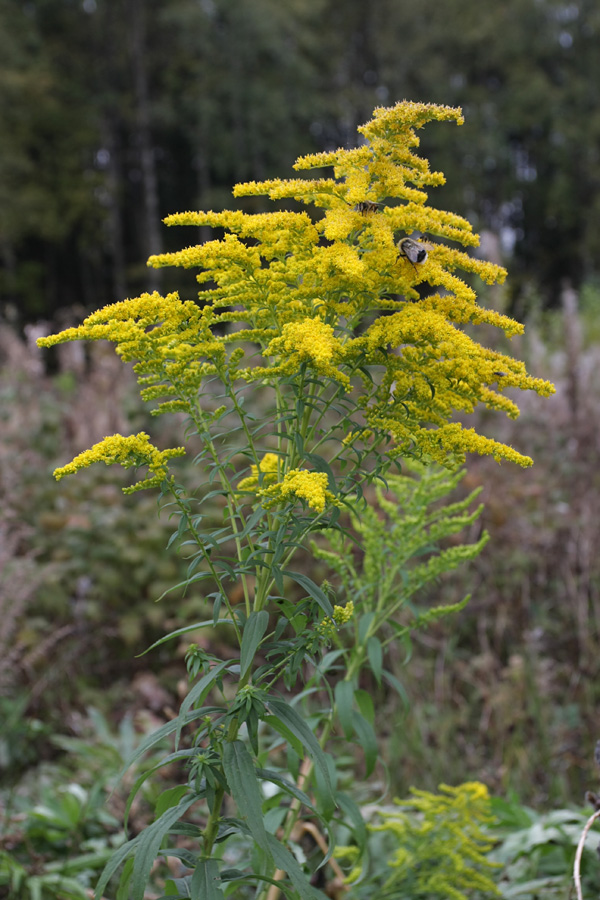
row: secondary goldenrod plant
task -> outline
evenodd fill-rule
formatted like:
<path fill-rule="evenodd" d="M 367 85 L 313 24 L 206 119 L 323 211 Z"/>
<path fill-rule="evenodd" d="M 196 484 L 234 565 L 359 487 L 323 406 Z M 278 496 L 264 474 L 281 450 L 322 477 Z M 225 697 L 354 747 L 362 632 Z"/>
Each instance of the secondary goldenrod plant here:
<path fill-rule="evenodd" d="M 168 225 L 210 226 L 225 231 L 221 238 L 149 259 L 150 265 L 198 268 L 199 301 L 154 293 L 111 305 L 89 316 L 81 326 L 39 341 L 44 346 L 77 339 L 112 340 L 123 361 L 134 361 L 144 399 L 156 403 L 155 414 L 185 413 L 200 484 L 182 485 L 172 462 L 185 448 L 157 449 L 146 434 L 108 437 L 55 472 L 57 479 L 98 461 L 149 470 L 129 491 L 157 485 L 169 510 L 180 518 L 176 537 L 190 558 L 187 585 L 200 584 L 213 604 L 213 623 L 228 624 L 239 649 L 236 659 L 219 659 L 192 646 L 187 661 L 194 683 L 177 717 L 148 744 L 174 732 L 178 748 L 164 761 L 187 761 L 190 779 L 158 801 L 155 822 L 118 852 L 98 885 L 98 896 L 123 861 L 120 894 L 141 900 L 156 854 L 178 855 L 193 872 L 187 880 L 169 884 L 170 896 L 213 898 L 248 895 L 251 885 L 271 899 L 282 890 L 288 897 L 322 897 L 310 881 L 309 867 L 289 850 L 299 818 L 311 817 L 328 845 L 321 866 L 333 851 L 336 807 L 353 829 L 358 845 L 365 826 L 352 799 L 338 790 L 334 757 L 327 750 L 337 704 L 343 731 L 358 735 L 373 768 L 374 733 L 370 706 L 356 684 L 365 657 L 377 675 L 388 634 L 380 642 L 375 631 L 388 626 L 401 604 L 392 583 L 379 595 L 347 596 L 345 607 L 332 605 L 330 587 L 290 567 L 314 533 L 346 528 L 348 511 L 359 521 L 371 502 L 372 488 L 404 457 L 456 467 L 470 451 L 529 466 L 532 459 L 453 420 L 454 413 L 471 413 L 479 403 L 517 417 L 518 409 L 504 391 L 512 387 L 550 395 L 553 386 L 527 374 L 523 363 L 480 345 L 461 329 L 466 325 L 496 325 L 510 337 L 523 329 L 516 321 L 479 306 L 474 289 L 455 274 L 459 269 L 488 283 L 504 280 L 504 271 L 447 243 L 473 247 L 479 242 L 467 220 L 429 207 L 426 189 L 444 182 L 416 153 L 418 129 L 431 120 L 462 122 L 460 110 L 408 102 L 380 110 L 360 131 L 365 142 L 359 147 L 300 158 L 296 169 L 331 168 L 333 176 L 237 185 L 234 195 L 290 199 L 317 209 L 312 217 L 306 212 L 189 212 L 168 217 Z M 331 691 L 332 653 L 342 659 L 344 645 L 324 653 L 343 624 L 356 629 L 353 671 L 332 676 L 346 686 Z M 197 850 L 160 849 L 169 833 L 184 834 Z M 223 521 L 211 525 L 205 514 L 215 501 L 222 503 Z M 407 633 L 420 622 L 407 618 L 397 625 Z M 279 748 L 288 747 L 285 765 Z"/>
<path fill-rule="evenodd" d="M 487 855 L 496 841 L 490 837 L 489 826 L 495 822 L 487 789 L 482 783 L 468 782 L 456 788 L 440 784 L 440 794 L 411 789 L 411 798 L 396 802 L 396 809 L 379 812 L 381 823 L 370 825 L 372 831 L 382 832 L 391 839 L 392 850 L 389 857 L 387 878 L 378 878 L 378 898 L 410 897 L 416 900 L 427 900 L 433 896 L 463 900 L 474 891 L 483 896 L 499 896 L 500 892 L 491 877 L 498 864 L 490 862 Z M 343 853 L 338 847 L 337 854 L 342 857 Z"/>

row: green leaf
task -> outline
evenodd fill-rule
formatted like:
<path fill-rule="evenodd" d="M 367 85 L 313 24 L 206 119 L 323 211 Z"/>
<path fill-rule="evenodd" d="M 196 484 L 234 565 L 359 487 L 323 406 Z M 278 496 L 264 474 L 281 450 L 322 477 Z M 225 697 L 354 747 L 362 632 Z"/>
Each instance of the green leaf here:
<path fill-rule="evenodd" d="M 394 688 L 402 700 L 404 705 L 407 710 L 410 708 L 410 701 L 407 693 L 402 683 L 393 674 L 385 670 L 382 673 L 383 678 L 390 686 Z"/>
<path fill-rule="evenodd" d="M 253 838 L 261 849 L 268 853 L 267 836 L 264 826 L 262 812 L 262 798 L 256 772 L 252 758 L 244 745 L 241 741 L 225 742 L 223 756 L 223 766 L 232 795 L 238 807 L 241 816 L 246 822 Z"/>
<path fill-rule="evenodd" d="M 361 714 L 372 726 L 374 724 L 375 712 L 373 700 L 369 692 L 359 689 L 354 692 L 354 698 Z"/>
<path fill-rule="evenodd" d="M 368 612 L 361 616 L 358 625 L 358 640 L 359 644 L 363 645 L 367 638 L 367 634 L 373 620 L 375 614 L 372 612 Z"/>
<path fill-rule="evenodd" d="M 373 727 L 358 713 L 354 710 L 353 715 L 353 727 L 365 754 L 366 778 L 372 774 L 378 754 L 378 749 L 376 737 Z"/>
<path fill-rule="evenodd" d="M 260 768 L 256 770 L 257 776 L 264 781 L 268 781 L 278 786 L 283 790 L 297 799 L 309 809 L 314 812 L 314 806 L 309 796 L 294 784 L 286 779 L 279 773 L 273 770 L 268 770 Z"/>
<path fill-rule="evenodd" d="M 190 885 L 190 896 L 191 900 L 223 900 L 224 896 L 221 886 L 218 864 L 215 859 L 200 859 L 193 874 Z"/>
<path fill-rule="evenodd" d="M 133 870 L 134 860 L 131 856 L 127 861 L 124 868 L 116 895 L 116 900 L 128 900 L 129 894 L 129 886 Z"/>
<path fill-rule="evenodd" d="M 329 600 L 323 591 L 309 578 L 302 574 L 288 570 L 284 570 L 282 574 L 288 576 L 302 587 L 318 604 L 328 617 L 333 617 L 333 608 Z"/>
<path fill-rule="evenodd" d="M 124 861 L 134 854 L 142 836 L 141 833 L 116 850 L 112 857 L 106 865 L 97 884 L 95 894 L 95 900 L 99 900 L 103 895 L 106 886 L 114 874 Z M 123 873 L 126 878 L 127 872 Z"/>
<path fill-rule="evenodd" d="M 354 689 L 352 683 L 348 681 L 339 681 L 335 686 L 335 695 L 336 711 L 345 736 L 348 741 L 353 735 L 353 725 L 352 716 L 354 696 Z"/>
<path fill-rule="evenodd" d="M 264 635 L 268 625 L 269 619 L 269 614 L 264 610 L 259 610 L 251 613 L 244 627 L 242 638 L 240 660 L 240 678 L 243 678 L 253 661 L 255 653 Z"/>
<path fill-rule="evenodd" d="M 214 667 L 202 678 L 193 687 L 183 701 L 181 705 L 179 714 L 176 720 L 177 724 L 175 745 L 178 746 L 186 715 L 191 706 L 197 701 L 201 702 L 204 697 L 208 692 L 210 688 L 222 671 L 231 664 L 231 660 L 224 660 Z"/>
<path fill-rule="evenodd" d="M 365 852 L 367 840 L 367 830 L 359 807 L 351 797 L 342 792 L 337 792 L 335 796 L 337 804 L 351 822 L 352 826 L 352 832 L 358 846 L 361 855 Z"/>
<path fill-rule="evenodd" d="M 300 896 L 304 900 L 323 900 L 324 896 L 321 892 L 314 889 L 311 885 L 307 877 L 293 855 L 277 840 L 274 835 L 267 833 L 267 838 L 268 848 L 273 859 L 278 868 L 286 872 L 290 880 Z"/>
<path fill-rule="evenodd" d="M 198 752 L 196 747 L 189 749 L 176 752 L 165 757 L 153 766 L 142 773 L 136 780 L 128 796 L 123 817 L 123 829 L 127 832 L 129 813 L 133 802 L 137 794 L 145 781 L 159 769 L 175 761 L 187 760 Z"/>
<path fill-rule="evenodd" d="M 159 852 L 163 840 L 173 824 L 179 820 L 182 816 L 199 798 L 193 794 L 183 798 L 177 806 L 169 809 L 157 820 L 143 830 L 139 836 L 139 842 L 136 848 L 131 890 L 131 900 L 143 900 L 147 884 L 153 864 Z"/>
<path fill-rule="evenodd" d="M 277 716 L 271 715 L 263 715 L 262 720 L 276 730 L 288 743 L 294 750 L 294 751 L 298 756 L 302 756 L 304 751 L 302 743 L 296 736 Z"/>
<path fill-rule="evenodd" d="M 344 649 L 336 649 L 338 650 L 330 651 L 325 654 L 317 667 L 317 671 L 320 676 L 324 676 L 338 658 L 344 655 L 345 651 Z"/>
<path fill-rule="evenodd" d="M 315 764 L 320 769 L 323 776 L 328 801 L 334 803 L 326 757 L 312 731 L 294 707 L 291 706 L 283 700 L 269 697 L 268 704 L 271 709 L 298 739 L 311 756 Z"/>
<path fill-rule="evenodd" d="M 334 758 L 329 754 L 324 754 L 327 764 L 329 776 L 329 783 L 325 782 L 321 769 L 315 766 L 314 773 L 314 790 L 318 805 L 324 821 L 327 822 L 331 819 L 335 811 L 335 801 L 331 791 L 331 785 L 335 785 L 336 781 L 336 768 Z M 333 848 L 330 843 L 331 852 Z"/>
<path fill-rule="evenodd" d="M 367 646 L 367 652 L 370 665 L 378 684 L 381 685 L 382 668 L 383 660 L 383 652 L 381 644 L 378 638 L 374 636 L 368 639 Z"/>
<path fill-rule="evenodd" d="M 155 815 L 158 819 L 169 809 L 178 804 L 182 798 L 189 790 L 189 786 L 186 784 L 176 786 L 163 791 L 158 798 L 155 807 Z"/>

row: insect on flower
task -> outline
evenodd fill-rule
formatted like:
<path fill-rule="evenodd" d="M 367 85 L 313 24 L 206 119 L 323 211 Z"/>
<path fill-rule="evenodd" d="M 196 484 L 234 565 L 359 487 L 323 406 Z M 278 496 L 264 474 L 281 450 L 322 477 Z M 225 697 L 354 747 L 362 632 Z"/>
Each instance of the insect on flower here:
<path fill-rule="evenodd" d="M 354 208 L 354 210 L 362 214 L 374 213 L 384 204 L 372 201 L 366 200 L 358 203 Z"/>
<path fill-rule="evenodd" d="M 429 250 L 433 249 L 433 245 L 429 243 L 415 240 L 411 238 L 404 238 L 399 241 L 397 245 L 401 256 L 403 256 L 416 268 L 415 264 L 422 264 L 427 258 Z"/>

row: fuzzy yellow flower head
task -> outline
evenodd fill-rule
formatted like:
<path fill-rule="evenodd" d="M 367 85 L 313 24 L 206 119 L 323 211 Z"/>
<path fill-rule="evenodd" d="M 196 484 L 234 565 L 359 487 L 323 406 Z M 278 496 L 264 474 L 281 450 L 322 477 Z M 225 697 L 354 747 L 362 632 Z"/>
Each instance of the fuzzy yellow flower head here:
<path fill-rule="evenodd" d="M 280 371 L 293 372 L 301 361 L 307 363 L 319 373 L 328 376 L 349 386 L 349 377 L 338 369 L 337 364 L 343 360 L 344 350 L 340 340 L 336 337 L 332 326 L 324 322 L 317 316 L 285 324 L 280 336 L 271 340 L 265 352 L 269 356 L 281 356 L 284 361 Z"/>
<path fill-rule="evenodd" d="M 277 406 L 289 400 L 282 383 L 304 397 L 308 389 L 315 418 L 326 424 L 334 441 L 342 442 L 341 463 L 347 463 L 358 443 L 385 446 L 387 458 L 399 456 L 462 464 L 466 453 L 480 453 L 530 466 L 532 460 L 511 447 L 478 434 L 453 420 L 482 406 L 516 418 L 519 407 L 505 392 L 515 388 L 547 396 L 555 390 L 550 383 L 528 376 L 523 364 L 502 353 L 480 345 L 471 334 L 471 326 L 493 325 L 510 337 L 524 330 L 517 321 L 480 305 L 470 276 L 478 276 L 486 285 L 504 281 L 503 268 L 483 261 L 467 251 L 480 243 L 468 220 L 428 204 L 428 192 L 445 182 L 418 153 L 418 130 L 431 121 L 462 123 L 460 109 L 406 101 L 374 111 L 373 119 L 358 129 L 364 139 L 360 147 L 314 154 L 297 159 L 296 170 L 331 169 L 324 177 L 280 179 L 236 185 L 233 194 L 299 202 L 318 210 L 316 217 L 303 212 L 184 212 L 167 217 L 166 224 L 224 229 L 223 236 L 174 252 L 150 257 L 150 266 L 196 267 L 200 302 L 182 301 L 177 294 L 145 294 L 95 312 L 80 326 L 40 340 L 41 347 L 78 339 L 114 341 L 123 361 L 134 361 L 144 400 L 160 403 L 154 412 L 185 412 L 206 438 L 221 416 L 212 410 L 213 382 L 223 382 L 229 400 L 223 415 L 241 414 L 235 396 L 248 383 L 275 388 Z M 324 418 L 331 396 L 350 393 L 353 403 L 341 404 L 346 414 Z M 417 232 L 424 251 L 414 261 L 398 248 Z M 282 436 L 291 420 L 277 411 L 277 433 Z M 305 449 L 318 443 L 315 429 L 302 436 Z M 255 466 L 264 447 L 254 447 Z M 242 368 L 242 356 L 253 361 Z"/>
<path fill-rule="evenodd" d="M 312 509 L 319 513 L 324 512 L 327 502 L 335 502 L 335 496 L 327 489 L 328 477 L 326 473 L 294 469 L 285 475 L 283 481 L 260 491 L 259 496 L 267 500 L 266 506 L 273 506 L 281 502 L 288 502 L 294 499 L 302 500 Z"/>
<path fill-rule="evenodd" d="M 274 483 L 277 479 L 277 475 L 279 463 L 279 457 L 273 453 L 266 453 L 258 465 L 254 464 L 251 465 L 251 474 L 239 482 L 238 486 L 238 490 L 243 491 L 252 491 L 256 490 L 259 484 L 259 475 L 263 474 L 263 485 L 267 486 Z"/>

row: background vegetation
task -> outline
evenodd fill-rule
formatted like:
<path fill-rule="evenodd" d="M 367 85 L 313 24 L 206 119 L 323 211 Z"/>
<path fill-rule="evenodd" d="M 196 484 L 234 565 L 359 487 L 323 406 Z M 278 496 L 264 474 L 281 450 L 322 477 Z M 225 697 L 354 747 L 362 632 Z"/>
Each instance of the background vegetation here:
<path fill-rule="evenodd" d="M 14 846 L 17 831 L 36 833 L 25 812 L 64 763 L 65 740 L 81 740 L 82 768 L 69 776 L 92 793 L 87 810 L 103 809 L 117 754 L 176 705 L 185 667 L 158 653 L 140 659 L 135 656 L 176 620 L 201 618 L 201 601 L 192 595 L 156 598 L 178 578 L 182 563 L 164 549 L 170 530 L 152 499 L 139 494 L 123 503 L 116 472 L 91 471 L 56 487 L 51 470 L 106 434 L 145 427 L 132 380 L 107 348 L 66 347 L 44 363 L 32 344 L 43 318 L 69 324 L 86 311 L 157 285 L 162 273 L 145 269 L 146 256 L 181 244 L 160 225 L 160 217 L 181 209 L 232 207 L 231 183 L 290 174 L 296 155 L 351 144 L 374 107 L 405 98 L 463 106 L 467 123 L 460 129 L 433 129 L 423 134 L 423 153 L 448 179 L 431 202 L 467 216 L 484 236 L 485 256 L 508 264 L 508 288 L 481 301 L 511 310 L 529 325 L 519 353 L 533 373 L 556 382 L 557 395 L 549 400 L 524 399 L 518 424 L 494 422 L 494 435 L 535 457 L 531 472 L 472 459 L 464 490 L 483 484 L 484 513 L 477 527 L 489 529 L 492 543 L 479 559 L 435 588 L 444 604 L 473 593 L 468 609 L 417 639 L 403 680 L 407 706 L 372 684 L 396 793 L 477 778 L 516 805 L 502 810 L 507 827 L 527 829 L 546 809 L 582 803 L 585 789 L 595 787 L 600 629 L 600 498 L 597 468 L 600 413 L 599 285 L 600 123 L 596 99 L 600 62 L 600 9 L 593 1 L 511 0 L 494 6 L 467 0 L 376 0 L 285 0 L 0 0 L 0 415 L 0 771 L 6 813 L 0 848 Z M 95 812 L 73 818 L 77 844 L 97 838 Z M 66 846 L 60 828 L 48 850 L 35 845 L 43 860 Z M 194 282 L 169 272 L 169 286 L 194 294 Z M 517 798 L 538 811 L 523 820 Z M 531 838 L 529 862 L 544 844 Z"/>
<path fill-rule="evenodd" d="M 532 294 L 555 302 L 564 278 L 578 286 L 597 277 L 600 242 L 596 223 L 600 204 L 599 157 L 600 118 L 595 101 L 599 72 L 600 11 L 594 0 L 511 0 L 485 8 L 471 0 L 373 2 L 322 0 L 64 0 L 0 0 L 0 253 L 3 265 L 0 297 L 22 321 L 50 315 L 73 303 L 96 309 L 109 298 L 132 295 L 159 276 L 144 269 L 147 256 L 170 248 L 159 218 L 183 209 L 219 209 L 231 204 L 230 186 L 239 181 L 287 175 L 297 155 L 354 143 L 356 126 L 368 120 L 373 108 L 405 98 L 465 107 L 466 127 L 424 134 L 424 154 L 447 175 L 448 183 L 435 202 L 471 219 L 478 232 L 489 230 L 500 241 L 496 252 L 511 252 L 511 299 L 529 303 Z"/>

